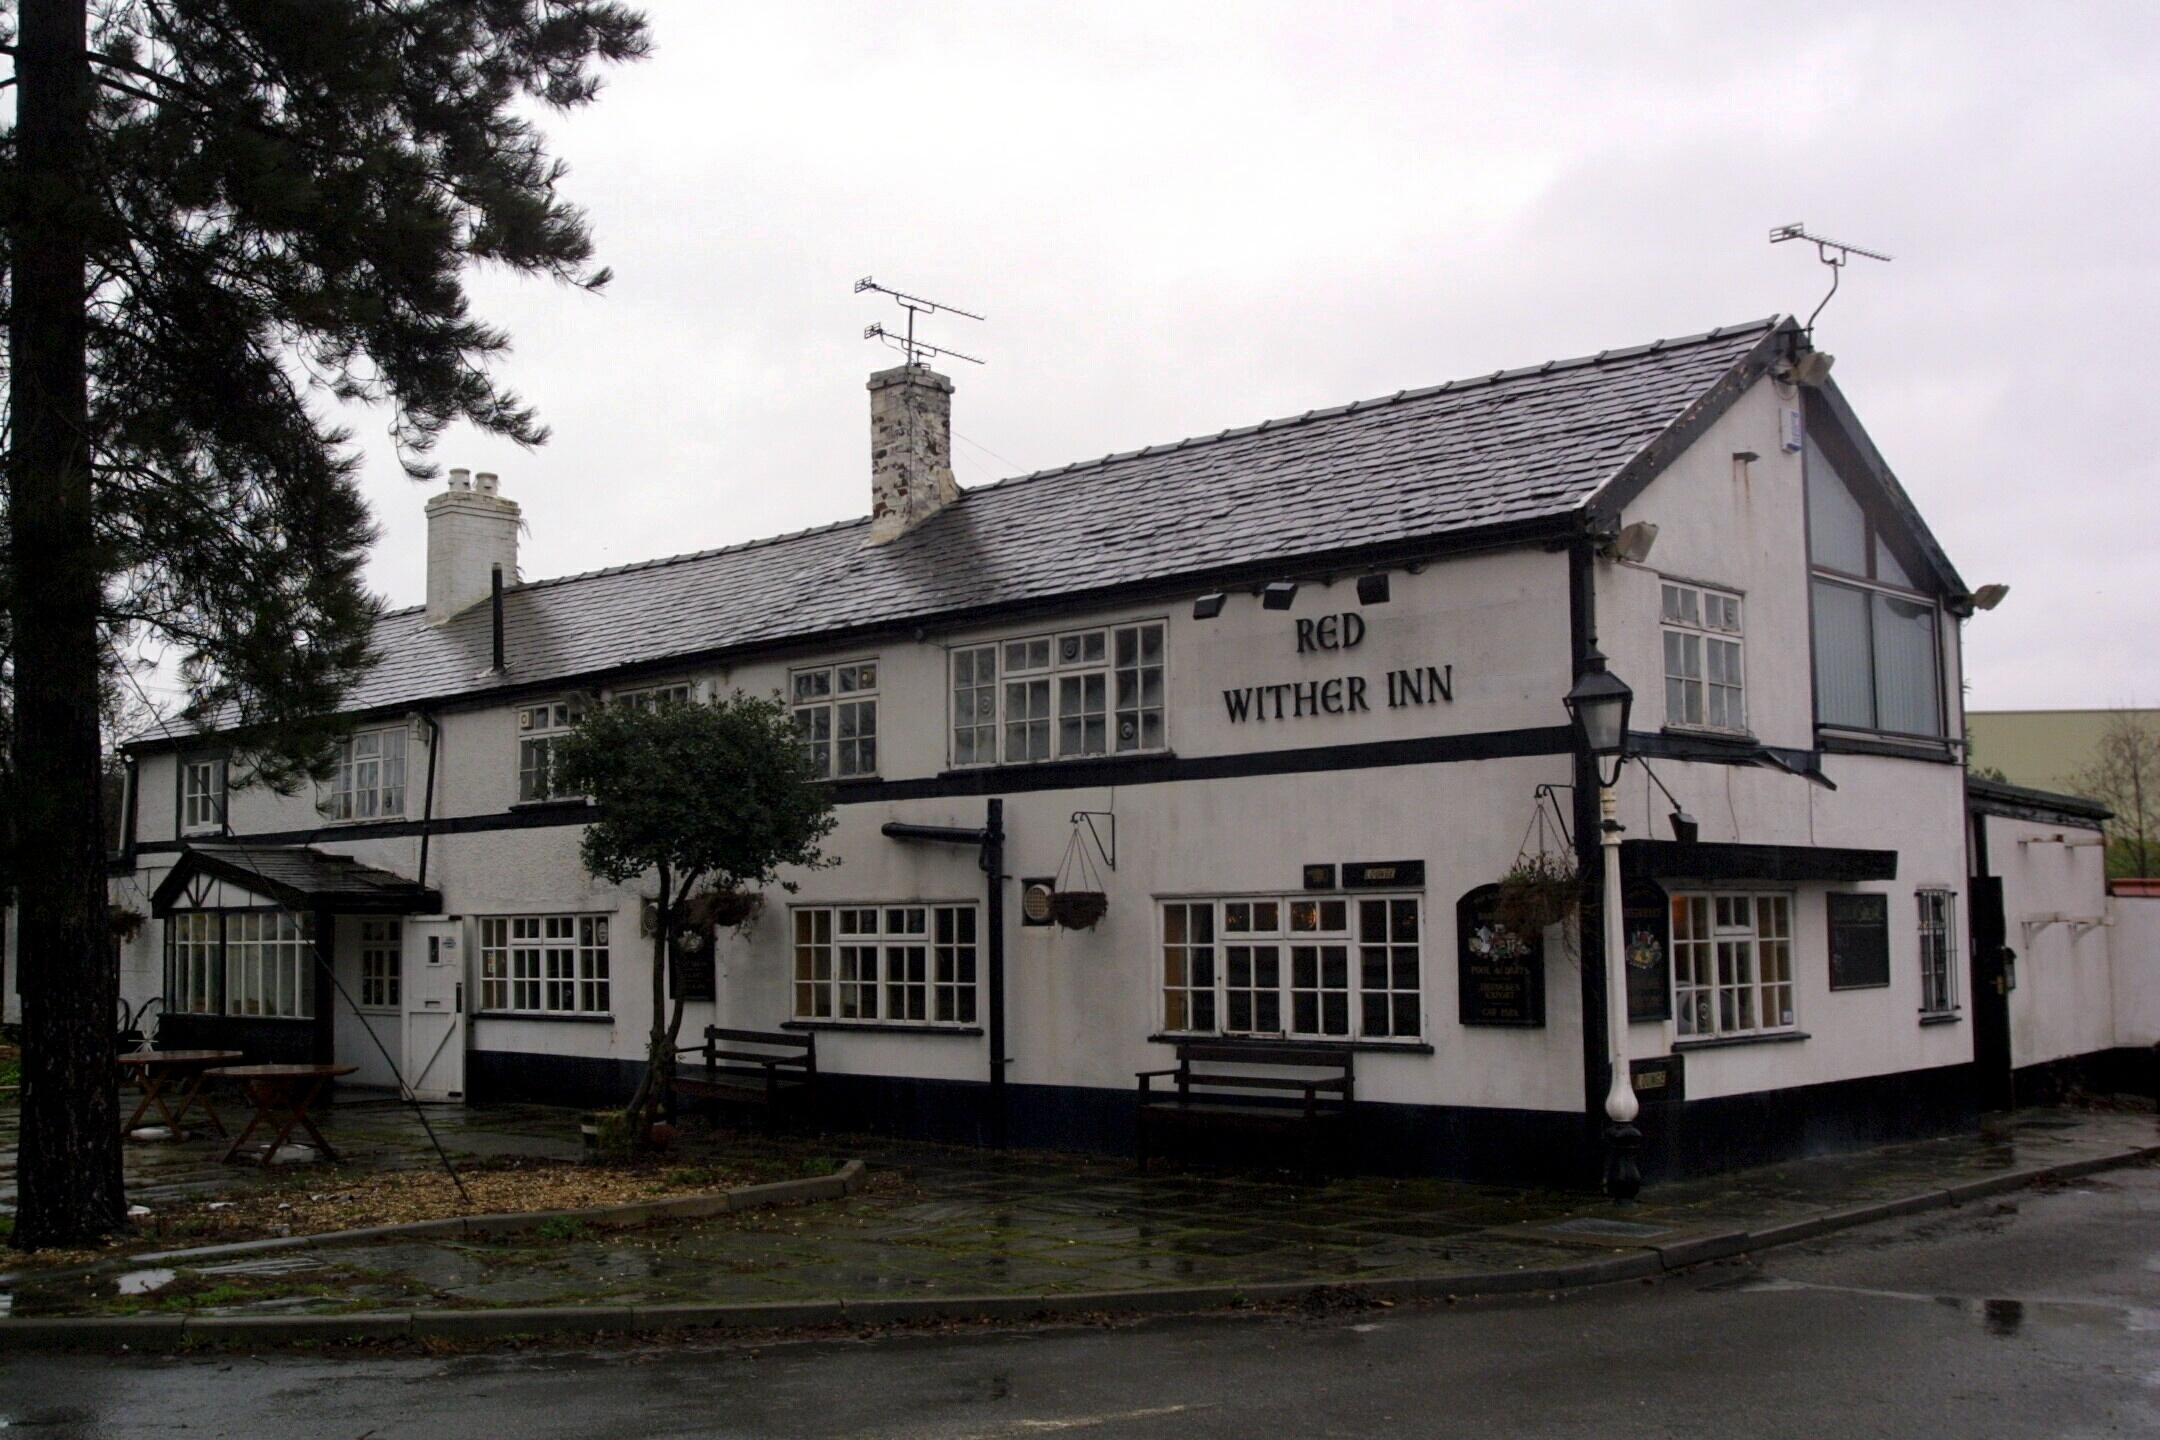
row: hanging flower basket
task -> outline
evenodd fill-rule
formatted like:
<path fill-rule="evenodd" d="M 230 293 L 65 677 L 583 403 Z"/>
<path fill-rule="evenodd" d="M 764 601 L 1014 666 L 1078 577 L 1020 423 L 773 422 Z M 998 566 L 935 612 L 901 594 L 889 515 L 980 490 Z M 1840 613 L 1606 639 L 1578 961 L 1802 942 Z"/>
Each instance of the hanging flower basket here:
<path fill-rule="evenodd" d="M 762 892 L 729 889 L 713 891 L 699 897 L 694 906 L 698 920 L 716 927 L 737 929 L 747 924 L 759 914 L 764 906 Z"/>
<path fill-rule="evenodd" d="M 1519 936 L 1534 936 L 1574 914 L 1581 900 L 1578 878 L 1573 864 L 1564 856 L 1544 852 L 1522 855 L 1500 881 L 1493 918 L 1501 926 Z"/>
<path fill-rule="evenodd" d="M 1082 890 L 1064 891 L 1054 891 L 1050 900 L 1052 917 L 1061 927 L 1074 930 L 1092 929 L 1107 914 L 1108 896 L 1100 891 Z"/>
<path fill-rule="evenodd" d="M 112 937 L 124 943 L 130 941 L 140 932 L 147 918 L 138 910 L 123 905 L 109 907 L 107 912 L 109 929 Z"/>

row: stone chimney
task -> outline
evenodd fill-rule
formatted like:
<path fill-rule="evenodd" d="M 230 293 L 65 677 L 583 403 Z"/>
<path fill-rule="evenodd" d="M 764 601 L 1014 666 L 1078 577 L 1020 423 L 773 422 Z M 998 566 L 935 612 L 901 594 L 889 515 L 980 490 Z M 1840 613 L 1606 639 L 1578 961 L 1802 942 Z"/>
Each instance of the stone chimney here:
<path fill-rule="evenodd" d="M 439 625 L 490 597 L 493 570 L 500 566 L 506 584 L 515 583 L 520 515 L 519 505 L 500 496 L 497 475 L 484 471 L 475 476 L 465 469 L 451 469 L 448 490 L 430 499 L 425 508 L 428 525 L 427 552 L 426 617 L 431 625 Z"/>
<path fill-rule="evenodd" d="M 905 365 L 873 374 L 867 384 L 871 397 L 872 525 L 868 544 L 882 545 L 916 527 L 961 495 L 951 470 L 951 379 L 920 365 Z"/>

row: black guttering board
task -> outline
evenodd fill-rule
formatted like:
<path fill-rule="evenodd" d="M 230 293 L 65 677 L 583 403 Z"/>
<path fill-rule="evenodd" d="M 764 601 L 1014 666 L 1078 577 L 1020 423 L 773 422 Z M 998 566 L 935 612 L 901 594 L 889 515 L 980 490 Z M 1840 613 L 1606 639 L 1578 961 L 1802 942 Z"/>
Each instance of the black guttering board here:
<path fill-rule="evenodd" d="M 1632 878 L 1730 880 L 1777 882 L 1851 882 L 1895 880 L 1897 871 L 1898 851 L 1813 846 L 1626 840 L 1620 845 L 1623 874 Z"/>
<path fill-rule="evenodd" d="M 2103 804 L 2095 800 L 1985 779 L 1975 776 L 1967 776 L 1967 801 L 1969 809 L 1976 814 L 2098 830 L 2113 813 Z"/>
<path fill-rule="evenodd" d="M 960 770 L 914 780 L 833 782 L 833 799 L 843 805 L 918 799 L 998 796 L 1047 791 L 1116 787 L 1569 754 L 1574 740 L 1571 727 L 1555 726 L 1190 758 L 1170 754 Z M 438 818 L 432 822 L 401 820 L 252 834 L 236 844 L 289 845 L 556 827 L 593 823 L 597 811 L 581 800 L 522 805 L 508 811 Z M 184 840 L 142 842 L 139 853 L 175 853 L 187 848 Z"/>

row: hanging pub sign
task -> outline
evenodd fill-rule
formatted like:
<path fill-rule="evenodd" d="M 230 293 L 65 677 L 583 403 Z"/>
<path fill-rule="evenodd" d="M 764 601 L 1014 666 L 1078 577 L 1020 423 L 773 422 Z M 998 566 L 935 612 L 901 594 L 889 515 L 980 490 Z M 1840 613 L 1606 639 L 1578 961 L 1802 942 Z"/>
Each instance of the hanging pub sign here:
<path fill-rule="evenodd" d="M 678 933 L 671 958 L 670 991 L 673 998 L 688 1002 L 710 1002 L 716 1000 L 715 931 L 709 927 L 686 927 Z"/>
<path fill-rule="evenodd" d="M 1499 894 L 1498 884 L 1486 884 L 1464 894 L 1457 904 L 1457 963 L 1460 1024 L 1534 1029 L 1545 1024 L 1545 937 L 1521 935 L 1499 924 L 1495 918 Z"/>
<path fill-rule="evenodd" d="M 1665 891 L 1654 881 L 1639 878 L 1625 883 L 1622 894 L 1623 935 L 1628 1019 L 1635 1022 L 1671 1019 L 1670 905 Z"/>
<path fill-rule="evenodd" d="M 1828 905 L 1830 989 L 1885 987 L 1889 984 L 1888 896 L 1880 893 L 1831 892 L 1826 896 Z"/>

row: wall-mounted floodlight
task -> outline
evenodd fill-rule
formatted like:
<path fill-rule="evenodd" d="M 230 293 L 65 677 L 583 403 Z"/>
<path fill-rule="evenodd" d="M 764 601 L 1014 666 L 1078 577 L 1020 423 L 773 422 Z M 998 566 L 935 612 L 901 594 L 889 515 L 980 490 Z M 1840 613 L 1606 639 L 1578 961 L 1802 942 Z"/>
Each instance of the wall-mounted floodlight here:
<path fill-rule="evenodd" d="M 1299 581 L 1279 581 L 1266 584 L 1262 593 L 1263 608 L 1269 610 L 1286 610 L 1290 608 L 1299 588 Z"/>
<path fill-rule="evenodd" d="M 1827 352 L 1810 349 L 1791 360 L 1788 378 L 1794 384 L 1809 388 L 1818 388 L 1827 380 L 1834 362 L 1834 357 Z"/>
<path fill-rule="evenodd" d="M 1991 610 L 2000 604 L 2010 591 L 2010 586 L 2005 583 L 1993 583 L 1981 586 L 1968 598 L 1973 609 L 1982 611 Z"/>
<path fill-rule="evenodd" d="M 1211 592 L 1197 597 L 1193 605 L 1192 615 L 1195 620 L 1213 619 L 1221 614 L 1226 602 L 1226 595 L 1222 592 Z"/>
<path fill-rule="evenodd" d="M 1642 563 L 1650 553 L 1659 532 L 1659 527 L 1653 523 L 1638 521 L 1624 526 L 1603 548 L 1605 554 L 1611 558 L 1632 563 Z"/>
<path fill-rule="evenodd" d="M 1390 601 L 1390 577 L 1385 571 L 1360 576 L 1355 584 L 1360 605 L 1371 605 L 1384 604 Z"/>

